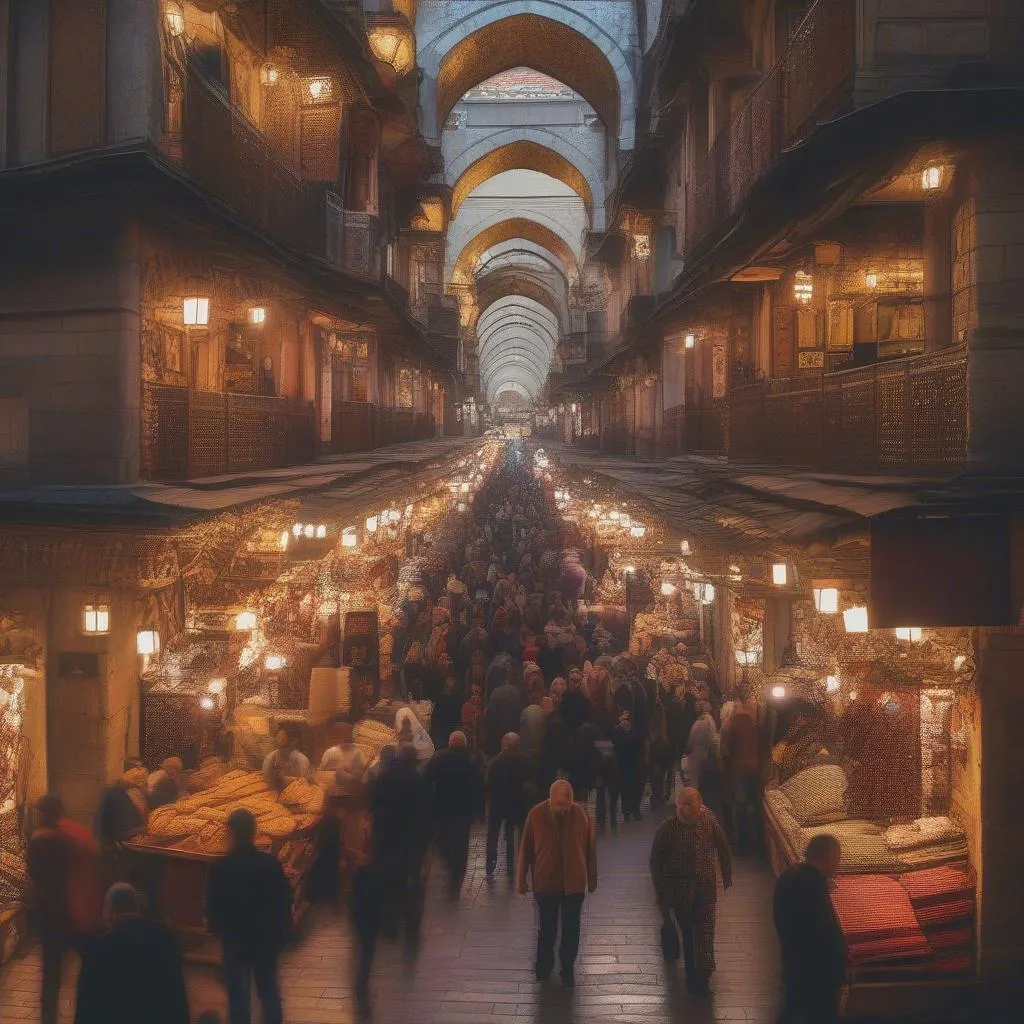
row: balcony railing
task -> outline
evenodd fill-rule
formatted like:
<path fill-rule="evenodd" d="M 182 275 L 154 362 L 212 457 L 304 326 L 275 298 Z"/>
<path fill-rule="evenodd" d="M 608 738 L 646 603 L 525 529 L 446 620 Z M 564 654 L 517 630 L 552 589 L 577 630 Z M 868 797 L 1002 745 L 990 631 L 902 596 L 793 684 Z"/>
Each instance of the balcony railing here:
<path fill-rule="evenodd" d="M 191 64 L 186 77 L 185 112 L 182 139 L 183 169 L 201 187 L 265 233 L 293 248 L 323 256 L 325 249 L 324 195 L 307 185 L 285 161 L 275 154 L 257 128 Z"/>
<path fill-rule="evenodd" d="M 817 0 L 801 23 L 784 54 L 751 91 L 739 113 L 719 133 L 703 163 L 699 165 L 687 196 L 685 245 L 689 248 L 705 239 L 716 226 L 737 212 L 757 181 L 777 164 L 784 151 L 809 133 L 817 121 L 837 111 L 853 81 L 855 61 L 856 0 Z"/>
<path fill-rule="evenodd" d="M 316 423 L 313 405 L 281 397 L 197 391 L 188 388 L 146 383 L 143 395 L 143 472 L 148 479 L 177 480 L 300 464 L 311 461 L 315 456 Z"/>
<path fill-rule="evenodd" d="M 332 451 L 336 453 L 346 453 L 370 450 L 391 444 L 428 439 L 436 436 L 436 424 L 434 415 L 423 413 L 416 413 L 411 409 L 390 408 L 362 402 L 342 401 L 332 403 Z"/>
<path fill-rule="evenodd" d="M 326 240 L 325 251 L 328 262 L 345 271 L 377 279 L 381 277 L 380 242 L 379 218 L 372 213 L 348 210 L 343 207 L 340 198 L 329 192 L 326 198 Z"/>
<path fill-rule="evenodd" d="M 730 458 L 764 460 L 786 465 L 830 468 L 843 471 L 939 470 L 962 464 L 966 460 L 968 433 L 967 358 L 965 349 L 959 348 L 824 375 L 820 378 L 764 381 L 731 391 L 728 397 L 728 453 Z"/>

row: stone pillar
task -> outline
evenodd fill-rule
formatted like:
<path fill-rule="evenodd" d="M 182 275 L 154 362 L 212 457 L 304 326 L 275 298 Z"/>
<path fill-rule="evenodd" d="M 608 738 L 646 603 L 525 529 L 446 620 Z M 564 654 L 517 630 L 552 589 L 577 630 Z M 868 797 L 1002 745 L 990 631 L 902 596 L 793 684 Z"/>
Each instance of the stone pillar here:
<path fill-rule="evenodd" d="M 1024 794 L 1019 783 L 1024 776 L 1024 736 L 1019 725 L 1024 718 L 1024 691 L 1019 682 L 1024 673 L 1024 632 L 979 631 L 978 686 L 980 692 L 982 753 L 980 807 L 981 835 L 981 862 L 977 864 L 979 893 L 979 954 L 980 974 L 987 1002 L 998 1008 L 1022 991 L 1020 967 L 1024 960 L 1024 888 L 1020 883 L 1021 851 L 1024 847 Z M 1013 1019 L 997 1015 L 989 1019 Z"/>
<path fill-rule="evenodd" d="M 988 148 L 980 147 L 969 155 L 957 172 L 961 180 L 954 184 L 959 198 L 953 222 L 953 340 L 968 345 L 969 461 L 975 464 L 996 466 L 1019 463 L 1024 456 L 1024 404 L 1019 400 L 1024 383 L 1024 148 L 1006 141 Z"/>

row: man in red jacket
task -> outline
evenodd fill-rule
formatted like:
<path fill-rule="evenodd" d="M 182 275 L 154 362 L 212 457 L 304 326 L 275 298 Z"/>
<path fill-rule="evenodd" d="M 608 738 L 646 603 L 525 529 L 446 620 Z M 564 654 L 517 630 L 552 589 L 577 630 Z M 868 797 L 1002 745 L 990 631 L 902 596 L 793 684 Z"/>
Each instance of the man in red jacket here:
<path fill-rule="evenodd" d="M 574 986 L 574 966 L 579 947 L 581 910 L 586 892 L 594 892 L 597 885 L 596 845 L 593 825 L 585 808 L 574 802 L 570 782 L 559 779 L 550 786 L 549 799 L 535 806 L 527 817 L 521 842 L 517 870 L 517 889 L 521 895 L 527 892 L 527 875 L 531 875 L 539 919 L 535 972 L 538 981 L 548 980 L 554 965 L 554 945 L 561 916 L 561 942 L 559 952 L 563 986 Z"/>

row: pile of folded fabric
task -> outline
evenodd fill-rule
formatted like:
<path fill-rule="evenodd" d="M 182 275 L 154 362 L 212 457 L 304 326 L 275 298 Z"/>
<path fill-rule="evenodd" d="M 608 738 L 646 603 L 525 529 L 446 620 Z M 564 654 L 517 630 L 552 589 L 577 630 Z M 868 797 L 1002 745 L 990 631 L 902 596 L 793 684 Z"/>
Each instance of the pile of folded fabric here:
<path fill-rule="evenodd" d="M 922 931 L 907 892 L 896 879 L 881 874 L 846 875 L 837 879 L 832 897 L 838 920 L 847 943 L 853 973 L 860 980 L 887 980 L 930 972 L 934 963 L 931 949 Z"/>
<path fill-rule="evenodd" d="M 947 865 L 903 874 L 898 881 L 908 896 L 923 933 L 934 953 L 936 973 L 947 975 L 960 975 L 972 973 L 974 965 L 974 922 L 975 898 L 974 883 L 965 871 Z"/>
<path fill-rule="evenodd" d="M 967 860 L 968 855 L 966 837 L 962 829 L 947 816 L 921 817 L 911 823 L 893 825 L 886 829 L 884 835 L 886 846 L 907 868 L 928 867 L 943 863 L 953 863 Z"/>

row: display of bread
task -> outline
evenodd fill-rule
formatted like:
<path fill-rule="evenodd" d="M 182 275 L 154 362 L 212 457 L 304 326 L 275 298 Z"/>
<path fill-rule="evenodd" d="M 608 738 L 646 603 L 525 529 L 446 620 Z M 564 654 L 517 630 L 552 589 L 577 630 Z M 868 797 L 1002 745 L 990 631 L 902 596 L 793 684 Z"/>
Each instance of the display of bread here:
<path fill-rule="evenodd" d="M 234 769 L 214 778 L 210 788 L 156 809 L 149 814 L 146 836 L 162 840 L 178 840 L 172 844 L 175 849 L 208 854 L 221 854 L 228 850 L 230 843 L 227 821 L 231 813 L 239 808 L 249 810 L 256 818 L 257 844 L 265 847 L 271 840 L 285 837 L 315 824 L 323 810 L 324 790 L 314 782 L 294 780 L 278 795 L 267 787 L 260 772 Z"/>
<path fill-rule="evenodd" d="M 374 764 L 379 758 L 381 749 L 385 746 L 395 746 L 397 742 L 397 735 L 394 729 L 384 724 L 371 719 L 364 719 L 356 724 L 353 731 L 353 739 L 356 745 L 362 752 L 365 763 L 369 766 Z"/>

